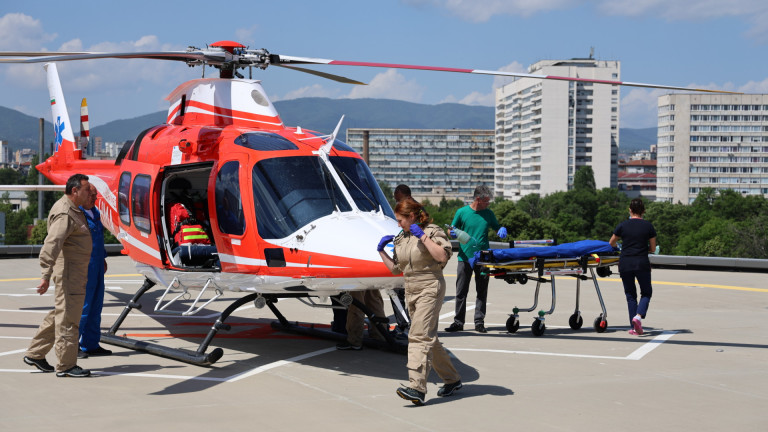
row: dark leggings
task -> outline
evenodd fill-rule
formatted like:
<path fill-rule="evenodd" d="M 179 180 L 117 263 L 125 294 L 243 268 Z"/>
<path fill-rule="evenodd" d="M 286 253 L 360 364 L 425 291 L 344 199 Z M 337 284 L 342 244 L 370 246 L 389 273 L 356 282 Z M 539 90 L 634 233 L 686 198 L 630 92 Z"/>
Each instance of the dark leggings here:
<path fill-rule="evenodd" d="M 632 325 L 632 320 L 638 313 L 643 318 L 645 318 L 652 295 L 651 272 L 648 270 L 639 270 L 629 271 L 625 270 L 620 274 L 623 284 L 628 306 L 630 326 Z M 637 288 L 635 284 L 635 278 L 640 286 L 641 297 L 639 303 L 637 297 Z"/>

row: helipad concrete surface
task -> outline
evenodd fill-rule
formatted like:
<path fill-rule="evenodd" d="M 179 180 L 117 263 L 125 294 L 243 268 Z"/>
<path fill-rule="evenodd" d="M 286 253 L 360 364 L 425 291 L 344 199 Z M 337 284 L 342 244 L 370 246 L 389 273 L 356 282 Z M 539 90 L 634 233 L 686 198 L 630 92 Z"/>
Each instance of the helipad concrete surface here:
<path fill-rule="evenodd" d="M 23 354 L 40 321 L 53 304 L 52 293 L 39 297 L 34 291 L 39 275 L 37 259 L 0 259 L 0 430 L 71 431 L 175 430 L 354 431 L 593 431 L 644 430 L 677 431 L 768 430 L 768 274 L 758 273 L 662 270 L 653 271 L 654 294 L 645 324 L 647 333 L 640 337 L 629 335 L 625 300 L 618 275 L 598 279 L 608 311 L 608 331 L 597 334 L 591 326 L 600 309 L 591 280 L 582 283 L 583 328 L 575 332 L 567 325 L 574 308 L 575 280 L 566 276 L 557 278 L 557 306 L 542 337 L 531 335 L 532 313 L 521 314 L 521 329 L 510 335 L 504 325 L 513 307 L 531 307 L 535 283 L 511 284 L 492 279 L 488 297 L 487 334 L 477 334 L 470 323 L 464 332 L 451 334 L 441 331 L 453 320 L 455 261 L 445 268 L 449 287 L 440 322 L 440 339 L 452 354 L 465 386 L 448 399 L 435 396 L 440 382 L 433 372 L 425 407 L 416 407 L 396 396 L 396 388 L 407 381 L 406 356 L 370 349 L 354 352 L 334 350 L 334 342 L 272 331 L 270 324 L 274 319 L 269 310 L 246 305 L 230 317 L 231 331 L 221 332 L 208 349 L 223 347 L 224 357 L 211 367 L 194 366 L 113 346 L 114 356 L 83 359 L 78 364 L 93 371 L 92 378 L 73 379 L 38 372 L 21 362 Z M 228 293 L 193 317 L 160 316 L 152 311 L 163 290 L 156 287 L 142 298 L 143 310 L 131 314 L 118 334 L 195 350 L 216 316 L 239 293 Z M 110 256 L 102 328 L 109 328 L 142 281 L 128 258 Z M 328 309 L 312 309 L 295 300 L 282 300 L 277 305 L 289 320 L 329 325 L 332 315 Z M 550 309 L 550 287 L 545 286 L 537 309 Z M 46 358 L 55 364 L 53 351 Z M 474 291 L 469 306 L 474 308 Z"/>

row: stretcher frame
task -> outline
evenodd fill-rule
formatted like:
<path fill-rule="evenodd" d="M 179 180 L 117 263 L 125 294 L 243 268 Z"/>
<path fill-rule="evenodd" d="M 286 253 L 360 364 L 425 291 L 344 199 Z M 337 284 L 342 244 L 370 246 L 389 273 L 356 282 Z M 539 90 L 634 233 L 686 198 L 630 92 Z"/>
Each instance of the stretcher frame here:
<path fill-rule="evenodd" d="M 529 259 L 498 262 L 493 262 L 491 251 L 481 251 L 479 258 L 475 265 L 481 267 L 481 272 L 511 284 L 517 283 L 524 284 L 529 280 L 533 280 L 537 282 L 534 295 L 533 305 L 527 308 L 520 308 L 515 306 L 506 323 L 506 328 L 510 333 L 514 333 L 520 328 L 519 312 L 533 312 L 537 307 L 541 285 L 548 282 L 551 286 L 551 304 L 548 311 L 539 310 L 531 326 L 532 332 L 535 336 L 542 336 L 546 330 L 545 317 L 553 313 L 556 305 L 556 276 L 570 276 L 576 278 L 576 296 L 574 312 L 569 319 L 569 326 L 574 330 L 580 329 L 584 323 L 579 307 L 581 284 L 582 280 L 592 280 L 600 304 L 601 314 L 594 320 L 593 325 L 596 332 L 601 333 L 607 329 L 607 311 L 596 276 L 605 277 L 612 274 L 610 267 L 618 264 L 619 258 L 618 253 L 592 253 L 576 257 L 533 257 Z"/>

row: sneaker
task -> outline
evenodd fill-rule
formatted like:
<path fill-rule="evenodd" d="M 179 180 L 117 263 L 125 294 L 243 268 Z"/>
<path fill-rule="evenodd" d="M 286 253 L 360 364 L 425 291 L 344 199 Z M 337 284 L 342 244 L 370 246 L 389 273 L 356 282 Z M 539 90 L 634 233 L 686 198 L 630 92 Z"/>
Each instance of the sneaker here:
<path fill-rule="evenodd" d="M 633 318 L 632 322 L 634 331 L 638 334 L 636 335 L 642 335 L 644 332 L 642 326 L 641 320 L 637 319 L 638 318 Z"/>
<path fill-rule="evenodd" d="M 83 349 L 78 349 L 77 359 L 85 359 L 89 357 L 89 354 L 82 350 Z"/>
<path fill-rule="evenodd" d="M 95 348 L 97 349 L 87 351 L 87 355 L 90 356 L 107 356 L 112 354 L 112 351 L 110 350 L 105 349 L 101 347 Z"/>
<path fill-rule="evenodd" d="M 445 331 L 448 332 L 452 332 L 463 331 L 463 325 L 459 325 L 454 322 L 449 327 L 445 328 Z"/>
<path fill-rule="evenodd" d="M 638 335 L 638 333 L 633 329 L 631 330 L 630 330 L 627 332 L 631 335 Z"/>
<path fill-rule="evenodd" d="M 475 330 L 480 333 L 487 333 L 487 329 L 485 328 L 484 324 L 478 324 L 475 326 Z"/>
<path fill-rule="evenodd" d="M 56 373 L 56 377 L 87 377 L 91 375 L 91 370 L 83 369 L 76 365 L 71 368 L 65 371 Z"/>
<path fill-rule="evenodd" d="M 362 346 L 353 345 L 346 341 L 337 344 L 336 347 L 337 350 L 361 350 Z"/>
<path fill-rule="evenodd" d="M 47 373 L 54 372 L 55 368 L 49 364 L 45 358 L 40 359 L 36 359 L 25 356 L 24 355 L 23 360 L 27 365 L 35 366 L 39 370 Z"/>
<path fill-rule="evenodd" d="M 454 392 L 462 388 L 464 386 L 460 380 L 450 384 L 446 384 L 439 389 L 437 393 L 438 396 L 445 397 L 451 396 Z"/>
<path fill-rule="evenodd" d="M 409 387 L 401 387 L 397 389 L 397 395 L 404 399 L 411 401 L 414 405 L 420 406 L 424 404 L 425 393 L 416 390 Z"/>

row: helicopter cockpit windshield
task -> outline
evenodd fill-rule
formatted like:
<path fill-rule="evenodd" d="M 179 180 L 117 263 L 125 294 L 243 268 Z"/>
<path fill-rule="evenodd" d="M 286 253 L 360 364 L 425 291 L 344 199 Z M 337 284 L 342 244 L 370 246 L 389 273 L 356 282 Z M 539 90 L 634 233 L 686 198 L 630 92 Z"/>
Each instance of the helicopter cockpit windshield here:
<path fill-rule="evenodd" d="M 333 156 L 329 158 L 330 162 L 336 170 L 339 177 L 347 189 L 354 200 L 357 208 L 363 211 L 378 211 L 380 207 L 385 214 L 395 220 L 395 215 L 373 176 L 369 169 L 361 159 L 346 157 Z"/>
<path fill-rule="evenodd" d="M 335 211 L 346 212 L 352 211 L 353 207 L 345 197 L 341 187 L 334 179 L 329 169 L 323 160 L 316 156 L 293 156 L 265 159 L 254 165 L 252 178 L 256 217 L 259 235 L 263 238 L 285 238 L 310 222 L 331 214 Z M 391 208 L 363 163 L 355 158 L 331 157 L 332 162 L 355 202 L 354 206 L 364 211 L 378 211 L 380 207 L 386 214 L 394 219 Z"/>

